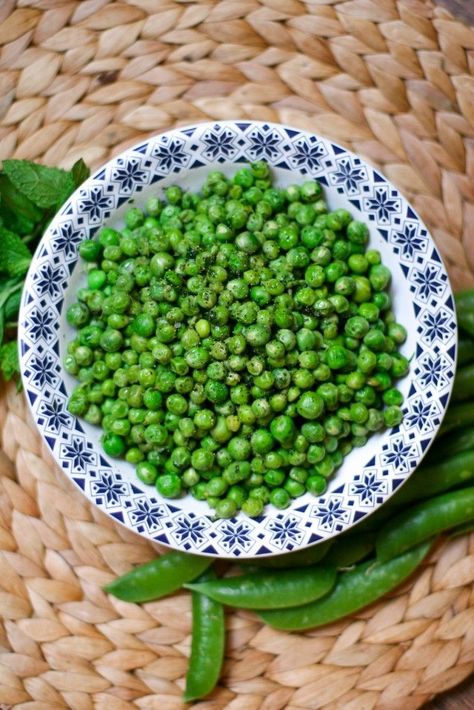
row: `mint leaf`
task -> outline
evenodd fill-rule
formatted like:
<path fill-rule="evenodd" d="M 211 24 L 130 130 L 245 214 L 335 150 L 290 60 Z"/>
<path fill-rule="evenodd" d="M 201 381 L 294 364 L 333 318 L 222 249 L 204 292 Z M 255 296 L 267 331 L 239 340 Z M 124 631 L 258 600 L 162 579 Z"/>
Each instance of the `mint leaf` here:
<path fill-rule="evenodd" d="M 43 216 L 43 212 L 15 187 L 5 174 L 0 174 L 0 207 L 4 221 L 11 229 L 14 221 L 19 219 L 23 221 L 27 220 L 30 225 L 37 223 Z"/>
<path fill-rule="evenodd" d="M 13 321 L 16 322 L 17 320 L 20 305 L 23 287 L 23 283 L 21 280 L 14 291 L 10 295 L 6 301 L 4 307 L 4 317 L 6 322 L 9 323 Z"/>
<path fill-rule="evenodd" d="M 2 202 L 0 193 L 0 225 L 21 236 L 25 236 L 31 234 L 35 227 L 35 223 L 28 219 L 18 212 L 14 212 L 5 205 L 5 202 Z"/>
<path fill-rule="evenodd" d="M 12 277 L 23 276 L 28 269 L 32 257 L 28 248 L 23 242 L 21 238 L 16 234 L 0 226 L 0 271 L 7 274 Z"/>
<path fill-rule="evenodd" d="M 12 340 L 0 347 L 0 368 L 5 380 L 9 380 L 20 372 L 18 353 L 18 348 L 16 340 Z"/>
<path fill-rule="evenodd" d="M 59 168 L 40 165 L 29 161 L 11 159 L 3 161 L 3 171 L 17 190 L 39 207 L 44 208 L 58 207 L 65 201 L 74 190 L 75 186 L 72 174 Z"/>
<path fill-rule="evenodd" d="M 71 171 L 74 184 L 76 190 L 90 175 L 90 170 L 81 157 L 72 167 Z"/>

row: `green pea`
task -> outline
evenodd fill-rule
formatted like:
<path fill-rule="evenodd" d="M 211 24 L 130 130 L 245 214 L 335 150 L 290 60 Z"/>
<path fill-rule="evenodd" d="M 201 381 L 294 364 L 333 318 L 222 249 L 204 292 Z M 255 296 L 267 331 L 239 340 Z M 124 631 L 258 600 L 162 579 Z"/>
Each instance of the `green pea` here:
<path fill-rule="evenodd" d="M 314 495 L 322 495 L 326 491 L 327 487 L 327 481 L 325 477 L 321 475 L 316 474 L 309 476 L 306 482 L 306 487 L 308 491 Z"/>
<path fill-rule="evenodd" d="M 159 494 L 166 498 L 178 498 L 182 491 L 181 479 L 174 473 L 167 473 L 158 476 L 156 480 L 156 488 Z"/>
<path fill-rule="evenodd" d="M 257 517 L 262 514 L 263 510 L 263 503 L 260 499 L 256 498 L 251 498 L 249 497 L 243 502 L 242 507 L 243 512 L 247 514 L 250 517 Z"/>
<path fill-rule="evenodd" d="M 124 453 L 125 449 L 125 444 L 121 436 L 118 435 L 111 432 L 108 432 L 102 437 L 101 442 L 105 453 L 110 456 L 115 458 L 120 456 Z"/>
<path fill-rule="evenodd" d="M 144 483 L 148 485 L 154 485 L 157 478 L 158 472 L 156 466 L 146 461 L 143 461 L 137 464 L 136 473 L 139 479 Z"/>
<path fill-rule="evenodd" d="M 324 401 L 316 392 L 306 392 L 302 394 L 297 403 L 297 410 L 300 415 L 306 419 L 317 419 L 322 413 L 324 409 Z"/>

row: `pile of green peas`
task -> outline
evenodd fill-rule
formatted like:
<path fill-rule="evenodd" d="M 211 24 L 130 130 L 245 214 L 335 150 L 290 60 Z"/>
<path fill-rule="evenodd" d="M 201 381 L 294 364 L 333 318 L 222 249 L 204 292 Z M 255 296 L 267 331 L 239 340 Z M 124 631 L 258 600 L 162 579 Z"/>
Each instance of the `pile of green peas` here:
<path fill-rule="evenodd" d="M 312 181 L 279 189 L 273 185 L 267 163 L 257 162 L 238 170 L 230 179 L 220 172 L 210 172 L 199 193 L 184 192 L 177 184 L 164 189 L 164 200 L 152 196 L 146 203 L 145 211 L 132 206 L 125 215 L 125 229 L 103 228 L 95 239 L 80 243 L 79 254 L 88 265 L 87 286 L 79 290 L 77 301 L 67 309 L 67 321 L 78 332 L 68 345 L 64 368 L 79 381 L 68 402 L 69 412 L 103 428 L 102 445 L 107 456 L 122 457 L 135 466 L 138 478 L 169 499 L 188 491 L 199 500 L 206 500 L 218 517 L 231 517 L 240 509 L 250 516 L 259 516 L 268 502 L 282 509 L 303 493 L 323 494 L 329 478 L 353 448 L 363 446 L 372 432 L 401 423 L 403 396 L 393 383 L 408 372 L 409 362 L 397 349 L 406 340 L 406 329 L 394 320 L 389 291 L 391 276 L 378 251 L 367 248 L 369 229 L 343 209 L 329 211 L 319 183 Z"/>

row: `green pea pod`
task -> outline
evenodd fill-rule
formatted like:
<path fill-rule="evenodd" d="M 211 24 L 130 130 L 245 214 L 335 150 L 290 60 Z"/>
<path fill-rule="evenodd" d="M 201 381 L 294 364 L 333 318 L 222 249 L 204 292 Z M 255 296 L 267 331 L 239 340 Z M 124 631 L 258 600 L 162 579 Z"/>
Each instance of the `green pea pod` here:
<path fill-rule="evenodd" d="M 338 620 L 361 609 L 374 602 L 399 585 L 416 569 L 425 557 L 432 544 L 428 542 L 384 564 L 372 560 L 359 564 L 352 570 L 340 574 L 332 591 L 324 597 L 308 604 L 284 610 L 270 610 L 259 613 L 263 620 L 274 628 L 291 631 L 308 629 L 321 626 Z"/>
<path fill-rule="evenodd" d="M 474 289 L 466 289 L 457 292 L 454 296 L 456 307 L 458 309 L 464 308 L 474 310 Z"/>
<path fill-rule="evenodd" d="M 460 329 L 470 336 L 474 336 L 474 289 L 469 289 L 457 293 L 455 296 L 457 319 Z"/>
<path fill-rule="evenodd" d="M 460 403 L 462 404 L 457 404 L 449 408 L 441 426 L 438 437 L 442 436 L 449 432 L 459 428 L 468 426 L 474 424 L 474 406 L 470 403 Z"/>
<path fill-rule="evenodd" d="M 452 401 L 461 401 L 471 399 L 474 397 L 474 363 L 457 369 L 452 394 Z"/>
<path fill-rule="evenodd" d="M 421 468 L 430 467 L 432 462 L 436 465 L 443 459 L 448 459 L 458 454 L 474 448 L 474 427 L 454 431 L 451 435 L 443 437 L 435 442 L 431 448 Z"/>
<path fill-rule="evenodd" d="M 329 540 L 314 545 L 308 548 L 291 553 L 258 559 L 253 559 L 249 562 L 254 566 L 266 568 L 267 567 L 281 569 L 297 567 L 305 567 L 315 564 L 324 558 L 333 543 Z M 246 562 L 242 560 L 241 563 Z"/>
<path fill-rule="evenodd" d="M 460 453 L 433 466 L 421 466 L 387 503 L 391 507 L 427 498 L 437 494 L 445 492 L 455 487 L 469 482 L 474 479 L 474 449 Z"/>
<path fill-rule="evenodd" d="M 376 540 L 376 547 L 377 559 L 382 562 L 390 560 L 438 533 L 461 525 L 474 519 L 474 487 L 451 492 L 435 497 L 423 502 L 391 519 L 388 523 L 379 530 Z"/>
<path fill-rule="evenodd" d="M 373 536 L 368 533 L 363 534 L 351 531 L 337 538 L 331 549 L 325 557 L 325 564 L 332 565 L 338 569 L 352 566 L 370 554 L 374 548 L 374 541 Z"/>
<path fill-rule="evenodd" d="M 336 571 L 334 567 L 316 566 L 312 567 L 288 569 L 274 572 L 264 570 L 235 577 L 223 578 L 213 581 L 186 585 L 187 588 L 200 592 L 222 603 L 235 607 L 253 609 L 270 609 L 285 608 L 315 600 L 328 593 L 334 585 L 336 578 Z"/>
<path fill-rule="evenodd" d="M 192 635 L 191 654 L 188 667 L 184 697 L 185 702 L 190 702 L 208 695 L 214 688 L 218 681 L 224 657 L 225 636 L 224 611 L 220 603 L 201 593 L 192 591 Z M 216 577 L 212 570 L 199 577 L 199 582 L 203 584 L 211 582 Z"/>
<path fill-rule="evenodd" d="M 448 536 L 449 538 L 453 538 L 461 536 L 469 533 L 474 531 L 474 521 L 470 521 L 453 529 L 450 532 Z"/>
<path fill-rule="evenodd" d="M 144 602 L 161 598 L 179 589 L 183 584 L 196 578 L 213 563 L 213 558 L 199 556 L 173 551 L 139 567 L 120 577 L 104 587 L 105 591 L 124 601 L 131 602 Z"/>
<path fill-rule="evenodd" d="M 466 310 L 463 308 L 459 308 L 457 314 L 457 318 L 460 329 L 470 336 L 474 336 L 474 310 L 470 309 Z"/>
<path fill-rule="evenodd" d="M 474 361 L 474 339 L 466 337 L 460 337 L 458 341 L 457 362 L 459 367 L 463 365 L 468 364 Z"/>

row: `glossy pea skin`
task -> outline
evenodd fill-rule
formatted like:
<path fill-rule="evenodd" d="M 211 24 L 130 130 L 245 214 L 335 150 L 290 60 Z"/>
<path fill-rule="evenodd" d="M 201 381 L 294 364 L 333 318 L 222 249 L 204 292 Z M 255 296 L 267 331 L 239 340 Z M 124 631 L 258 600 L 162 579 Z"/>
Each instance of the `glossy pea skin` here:
<path fill-rule="evenodd" d="M 311 603 L 282 610 L 267 610 L 260 613 L 261 618 L 273 628 L 290 631 L 304 630 L 321 626 L 336 621 L 369 605 L 399 585 L 416 570 L 427 554 L 431 546 L 431 542 L 426 542 L 385 563 L 372 560 L 356 565 L 353 570 L 340 573 L 332 591 L 324 597 Z"/>
<path fill-rule="evenodd" d="M 389 520 L 379 531 L 376 540 L 377 559 L 384 562 L 393 558 L 418 544 L 443 531 L 474 520 L 474 487 L 471 487 L 437 496 L 421 503 Z"/>
<path fill-rule="evenodd" d="M 224 611 L 221 603 L 197 591 L 192 591 L 192 634 L 191 651 L 186 678 L 186 684 L 183 698 L 185 702 L 191 702 L 204 697 L 212 691 L 218 682 L 224 657 L 225 645 L 225 626 Z M 197 584 L 210 584 L 215 577 L 213 570 L 208 570 L 199 577 Z"/>
<path fill-rule="evenodd" d="M 188 584 L 187 588 L 198 591 L 224 604 L 240 608 L 255 609 L 277 609 L 290 607 L 318 599 L 328 593 L 334 585 L 336 578 L 335 568 L 324 566 L 314 566 L 280 570 L 275 572 L 263 570 L 238 576 L 200 583 Z"/>
<path fill-rule="evenodd" d="M 124 601 L 131 602 L 145 602 L 161 598 L 181 588 L 183 584 L 196 578 L 213 563 L 213 558 L 198 556 L 174 551 L 161 556 L 150 562 L 135 568 L 129 572 L 113 581 L 104 587 L 105 591 Z"/>

